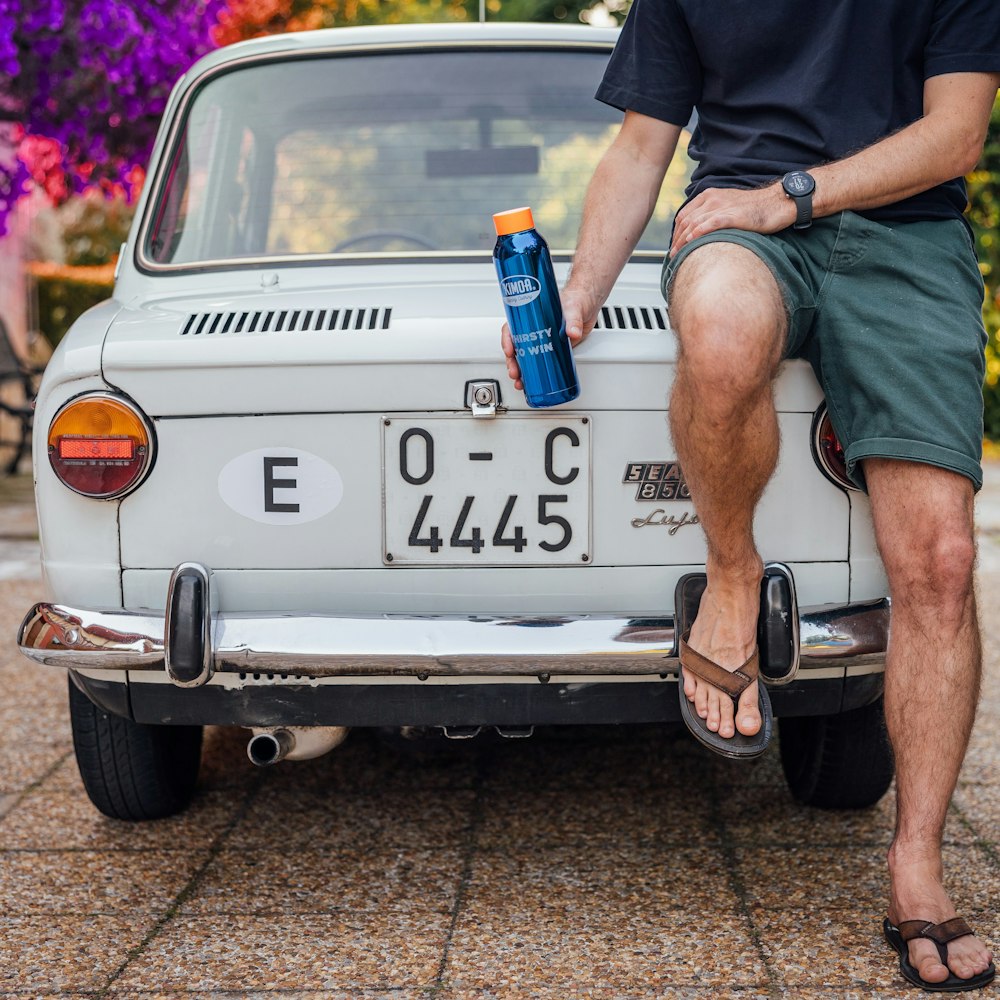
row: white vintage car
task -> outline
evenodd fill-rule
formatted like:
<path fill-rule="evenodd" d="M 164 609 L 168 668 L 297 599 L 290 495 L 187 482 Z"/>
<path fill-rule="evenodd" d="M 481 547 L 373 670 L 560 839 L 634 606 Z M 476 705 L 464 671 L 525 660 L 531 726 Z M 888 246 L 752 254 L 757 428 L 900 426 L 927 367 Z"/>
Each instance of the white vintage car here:
<path fill-rule="evenodd" d="M 258 39 L 207 55 L 177 85 L 166 114 L 111 300 L 82 316 L 51 359 L 37 402 L 34 460 L 47 601 L 30 609 L 18 636 L 21 650 L 38 663 L 67 668 L 76 753 L 87 792 L 102 813 L 126 819 L 156 818 L 184 808 L 195 787 L 204 725 L 246 726 L 255 763 L 314 756 L 336 745 L 351 726 L 468 736 L 485 727 L 522 737 L 541 724 L 677 722 L 679 713 L 673 595 L 678 577 L 704 568 L 705 544 L 664 420 L 676 349 L 659 289 L 663 249 L 684 177 L 674 170 L 645 236 L 577 357 L 583 394 L 565 407 L 531 411 L 507 378 L 498 340 L 503 308 L 491 259 L 493 212 L 530 204 L 563 280 L 570 265 L 585 184 L 621 117 L 592 98 L 617 33 L 580 26 L 473 24 L 341 29 Z M 802 801 L 832 807 L 868 805 L 886 790 L 893 768 L 883 733 L 881 687 L 890 609 L 865 497 L 851 487 L 811 369 L 788 362 L 776 387 L 782 434 L 781 464 L 760 506 L 757 530 L 761 553 L 787 567 L 762 589 L 761 641 L 787 781 Z"/>

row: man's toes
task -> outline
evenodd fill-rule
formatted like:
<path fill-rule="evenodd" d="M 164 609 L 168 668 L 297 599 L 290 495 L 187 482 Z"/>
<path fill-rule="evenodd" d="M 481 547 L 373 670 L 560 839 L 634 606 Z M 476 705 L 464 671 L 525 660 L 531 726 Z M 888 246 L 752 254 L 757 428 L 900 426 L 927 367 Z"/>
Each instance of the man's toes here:
<path fill-rule="evenodd" d="M 950 973 L 948 968 L 940 963 L 939 959 L 927 959 L 917 966 L 917 971 L 919 976 L 926 981 L 932 983 L 937 983 L 942 982 L 947 979 Z"/>
<path fill-rule="evenodd" d="M 941 963 L 937 950 L 930 941 L 922 940 L 910 942 L 910 961 L 919 976 L 927 982 L 936 983 L 944 981 L 949 975 L 949 969 Z"/>
<path fill-rule="evenodd" d="M 971 938 L 950 943 L 948 955 L 949 959 L 948 964 L 953 973 L 964 980 L 979 974 L 987 969 L 990 961 L 989 954 L 975 939 Z"/>
<path fill-rule="evenodd" d="M 710 687 L 703 683 L 699 683 L 696 692 L 694 702 L 695 709 L 700 718 L 706 719 L 709 712 L 709 697 Z"/>
<path fill-rule="evenodd" d="M 682 671 L 684 690 L 685 694 L 689 701 L 694 701 L 698 687 L 698 683 L 692 674 L 688 671 Z"/>
<path fill-rule="evenodd" d="M 985 966 L 980 967 L 977 963 L 963 960 L 949 958 L 949 967 L 954 974 L 960 978 L 965 979 L 969 979 L 985 969 Z"/>
<path fill-rule="evenodd" d="M 726 738 L 730 738 L 734 736 L 736 731 L 734 720 L 734 706 L 731 698 L 723 694 L 720 698 L 720 724 L 718 730 L 719 734 Z"/>
<path fill-rule="evenodd" d="M 709 730 L 715 732 L 719 731 L 721 719 L 720 703 L 719 692 L 713 688 L 709 691 L 708 698 L 708 713 L 706 717 L 706 725 Z"/>
<path fill-rule="evenodd" d="M 757 733 L 760 729 L 762 721 L 759 709 L 757 686 L 755 682 L 740 696 L 736 717 L 736 727 L 742 735 L 751 736 Z"/>

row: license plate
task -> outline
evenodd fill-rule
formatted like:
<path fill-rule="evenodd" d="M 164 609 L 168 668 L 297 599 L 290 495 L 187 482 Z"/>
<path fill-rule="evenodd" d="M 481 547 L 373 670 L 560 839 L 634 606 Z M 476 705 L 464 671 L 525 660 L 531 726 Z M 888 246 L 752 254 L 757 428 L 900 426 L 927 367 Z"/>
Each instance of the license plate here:
<path fill-rule="evenodd" d="M 590 417 L 523 417 L 504 414 L 488 420 L 463 415 L 383 419 L 383 557 L 386 565 L 583 565 L 590 561 L 591 515 L 590 466 Z"/>

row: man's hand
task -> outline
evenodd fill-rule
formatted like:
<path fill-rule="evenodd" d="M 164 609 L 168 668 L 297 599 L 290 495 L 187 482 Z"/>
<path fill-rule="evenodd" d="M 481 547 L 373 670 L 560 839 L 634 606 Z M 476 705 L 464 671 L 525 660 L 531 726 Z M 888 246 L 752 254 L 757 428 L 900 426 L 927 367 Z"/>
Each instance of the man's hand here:
<path fill-rule="evenodd" d="M 785 194 L 779 182 L 763 188 L 750 190 L 730 188 L 714 188 L 703 191 L 684 206 L 677 214 L 670 254 L 675 254 L 694 239 L 724 228 L 731 228 L 768 234 L 780 231 L 792 225 L 796 218 L 796 207 L 791 199 Z"/>
<path fill-rule="evenodd" d="M 571 346 L 575 348 L 593 330 L 601 303 L 594 301 L 592 296 L 569 286 L 560 295 L 566 330 Z M 508 324 L 505 322 L 502 327 L 502 348 L 507 360 L 507 371 L 516 389 L 523 390 L 523 384 Z"/>

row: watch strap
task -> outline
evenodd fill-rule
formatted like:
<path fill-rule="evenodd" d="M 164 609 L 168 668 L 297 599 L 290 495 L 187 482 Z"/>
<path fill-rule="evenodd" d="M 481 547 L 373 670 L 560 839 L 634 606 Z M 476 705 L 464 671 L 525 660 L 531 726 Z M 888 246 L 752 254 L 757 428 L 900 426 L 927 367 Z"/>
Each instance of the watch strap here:
<path fill-rule="evenodd" d="M 793 171 L 783 176 L 781 183 L 786 196 L 794 201 L 796 208 L 796 218 L 792 228 L 802 230 L 810 227 L 812 222 L 813 208 L 813 196 L 815 189 L 815 179 L 805 171 Z M 808 182 L 808 190 L 802 191 L 793 190 L 796 186 L 800 186 L 803 179 Z"/>
<path fill-rule="evenodd" d="M 792 227 L 797 230 L 805 229 L 810 227 L 812 222 L 812 192 L 806 195 L 796 196 L 791 196 L 796 205 L 796 219 Z"/>

